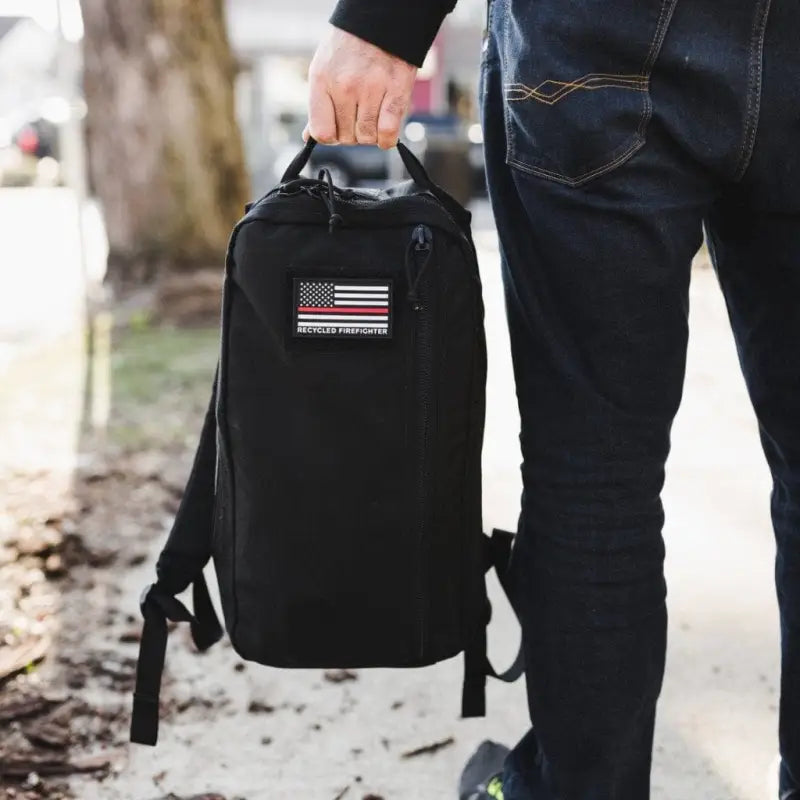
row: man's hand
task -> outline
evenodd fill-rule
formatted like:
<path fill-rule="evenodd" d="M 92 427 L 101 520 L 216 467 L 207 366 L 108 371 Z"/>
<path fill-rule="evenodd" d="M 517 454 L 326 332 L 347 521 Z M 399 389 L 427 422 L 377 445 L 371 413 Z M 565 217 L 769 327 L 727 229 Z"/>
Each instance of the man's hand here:
<path fill-rule="evenodd" d="M 385 149 L 394 146 L 398 139 L 401 125 L 408 108 L 417 71 L 416 67 L 349 33 L 331 26 L 318 48 L 311 64 L 309 73 L 310 87 L 309 122 L 303 137 L 310 135 L 322 143 L 359 144 L 376 144 Z"/>

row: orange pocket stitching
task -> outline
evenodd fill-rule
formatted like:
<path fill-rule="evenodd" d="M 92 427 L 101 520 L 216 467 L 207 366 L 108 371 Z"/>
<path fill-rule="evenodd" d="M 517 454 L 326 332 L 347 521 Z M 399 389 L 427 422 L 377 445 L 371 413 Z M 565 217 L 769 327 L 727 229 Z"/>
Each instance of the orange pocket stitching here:
<path fill-rule="evenodd" d="M 590 73 L 574 81 L 567 82 L 550 79 L 544 81 L 534 88 L 522 83 L 513 83 L 505 85 L 506 98 L 512 102 L 517 102 L 532 99 L 547 105 L 554 105 L 573 92 L 580 89 L 589 90 L 596 90 L 606 88 L 616 88 L 644 92 L 648 91 L 649 85 L 649 77 L 642 75 L 624 75 L 597 73 Z M 545 87 L 556 87 L 554 91 L 545 91 Z"/>

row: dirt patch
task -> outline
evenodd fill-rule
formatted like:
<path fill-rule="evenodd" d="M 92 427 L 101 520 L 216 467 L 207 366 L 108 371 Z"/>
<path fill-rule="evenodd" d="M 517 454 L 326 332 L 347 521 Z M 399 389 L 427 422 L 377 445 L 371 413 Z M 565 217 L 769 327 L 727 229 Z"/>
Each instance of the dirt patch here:
<path fill-rule="evenodd" d="M 139 543 L 162 533 L 164 515 L 172 512 L 177 501 L 175 489 L 159 475 L 143 474 L 140 457 L 118 456 L 111 467 L 76 475 L 71 497 L 45 503 L 36 488 L 48 484 L 44 476 L 28 484 L 9 511 L 12 518 L 25 520 L 15 533 L 5 538 L 0 569 L 2 611 L 0 629 L 0 781 L 6 797 L 70 797 L 63 777 L 88 772 L 101 779 L 122 763 L 129 699 L 135 676 L 135 654 L 108 647 L 100 648 L 86 636 L 87 628 L 105 631 L 106 642 L 133 642 L 140 623 L 120 608 L 115 591 L 117 571 L 144 554 L 131 549 L 118 532 L 137 525 Z"/>
<path fill-rule="evenodd" d="M 130 699 L 136 667 L 136 646 L 141 628 L 133 599 L 120 590 L 121 575 L 146 563 L 153 539 L 160 538 L 178 506 L 207 399 L 215 358 L 215 332 L 151 331 L 121 333 L 110 357 L 111 412 L 102 430 L 55 414 L 46 387 L 40 384 L 47 371 L 29 370 L 14 391 L 26 393 L 33 408 L 28 416 L 37 426 L 71 426 L 78 430 L 73 470 L 0 468 L 3 491 L 0 512 L 0 799 L 71 798 L 67 777 L 85 773 L 101 780 L 124 767 Z M 176 702 L 168 702 L 162 710 L 167 717 L 175 710 Z M 20 424 L 12 417 L 0 425 L 0 439 L 5 425 Z"/>

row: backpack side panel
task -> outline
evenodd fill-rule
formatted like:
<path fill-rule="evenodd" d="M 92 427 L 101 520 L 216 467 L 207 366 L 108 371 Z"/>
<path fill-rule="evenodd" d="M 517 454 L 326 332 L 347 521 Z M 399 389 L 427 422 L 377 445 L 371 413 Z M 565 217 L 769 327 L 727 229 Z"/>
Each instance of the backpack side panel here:
<path fill-rule="evenodd" d="M 476 262 L 463 244 L 452 238 L 440 238 L 437 242 L 436 299 L 437 304 L 439 367 L 437 391 L 436 438 L 434 449 L 433 523 L 427 556 L 428 646 L 432 658 L 441 653 L 464 648 L 469 640 L 477 612 L 482 614 L 483 581 L 481 472 L 480 467 L 483 432 L 486 370 L 481 291 Z"/>

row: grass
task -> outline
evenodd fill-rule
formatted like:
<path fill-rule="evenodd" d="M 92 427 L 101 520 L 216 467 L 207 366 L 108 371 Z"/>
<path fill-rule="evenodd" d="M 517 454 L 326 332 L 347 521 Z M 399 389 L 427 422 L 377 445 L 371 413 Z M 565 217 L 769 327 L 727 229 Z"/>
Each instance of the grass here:
<path fill-rule="evenodd" d="M 79 331 L 16 353 L 0 372 L 0 440 L 3 444 L 0 460 L 4 466 L 24 468 L 39 465 L 45 469 L 57 461 L 57 455 L 78 452 L 173 450 L 194 446 L 208 401 L 218 352 L 219 335 L 217 326 L 189 329 L 136 325 L 125 328 L 111 328 L 111 317 L 95 319 L 91 333 L 82 336 Z"/>
<path fill-rule="evenodd" d="M 190 445 L 198 435 L 200 421 L 209 399 L 219 346 L 219 333 L 216 327 L 188 329 L 161 327 L 134 327 L 113 332 L 110 359 L 110 411 L 106 433 L 112 442 L 126 449 L 137 449 L 155 446 L 165 447 Z"/>
<path fill-rule="evenodd" d="M 216 328 L 199 329 L 150 328 L 146 329 L 128 329 L 115 334 L 111 358 L 112 388 L 115 401 L 121 404 L 156 404 L 167 394 L 185 391 L 193 393 L 201 388 L 210 389 L 219 346 L 219 334 Z"/>

